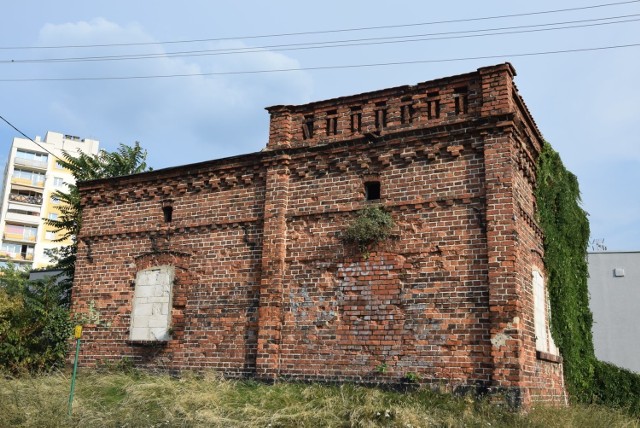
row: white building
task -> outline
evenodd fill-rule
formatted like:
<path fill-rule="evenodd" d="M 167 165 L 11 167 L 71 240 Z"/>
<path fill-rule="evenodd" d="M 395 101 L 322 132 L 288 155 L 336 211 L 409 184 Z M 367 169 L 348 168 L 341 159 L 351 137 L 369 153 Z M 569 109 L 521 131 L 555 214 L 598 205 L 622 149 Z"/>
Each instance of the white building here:
<path fill-rule="evenodd" d="M 52 194 L 57 190 L 65 190 L 67 183 L 74 183 L 74 177 L 59 164 L 63 150 L 71 154 L 82 152 L 89 154 L 98 154 L 98 140 L 86 139 L 48 131 L 43 141 L 37 136 L 34 141 L 22 138 L 14 138 L 8 158 L 4 176 L 0 218 L 0 263 L 12 262 L 32 265 L 35 269 L 49 265 L 49 260 L 44 253 L 45 249 L 51 249 L 68 243 L 55 242 L 56 237 L 51 228 L 45 225 L 43 218 L 56 218 L 60 215 L 59 202 Z"/>
<path fill-rule="evenodd" d="M 640 318 L 638 308 L 640 304 L 640 251 L 618 252 L 611 251 L 588 253 L 589 271 L 588 285 L 590 294 L 590 307 L 593 313 L 593 336 L 595 352 L 597 358 L 631 370 L 640 373 Z"/>

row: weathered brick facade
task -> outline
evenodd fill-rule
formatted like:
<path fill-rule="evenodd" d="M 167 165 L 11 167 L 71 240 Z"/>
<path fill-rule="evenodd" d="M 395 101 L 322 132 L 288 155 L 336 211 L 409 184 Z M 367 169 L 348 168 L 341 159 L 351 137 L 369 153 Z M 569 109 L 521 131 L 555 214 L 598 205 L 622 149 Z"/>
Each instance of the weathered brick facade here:
<path fill-rule="evenodd" d="M 396 382 L 414 372 L 425 382 L 455 388 L 501 391 L 524 407 L 536 401 L 565 402 L 561 359 L 536 350 L 532 269 L 543 271 L 542 234 L 534 218 L 535 165 L 543 139 L 513 83 L 514 69 L 506 63 L 467 74 L 304 105 L 271 107 L 270 141 L 262 152 L 119 178 L 82 183 L 83 220 L 73 294 L 73 310 L 95 320 L 86 328 L 80 363 L 88 367 L 128 355 L 139 365 L 171 370 L 212 368 L 231 376 L 331 381 Z M 136 276 L 143 269 L 171 266 L 172 280 L 169 340 L 131 341 L 130 334 Z M 341 234 L 364 206 L 381 203 L 397 223 L 392 237 L 365 256 L 342 241 Z M 380 200 L 367 202 L 364 183 L 380 182 Z"/>

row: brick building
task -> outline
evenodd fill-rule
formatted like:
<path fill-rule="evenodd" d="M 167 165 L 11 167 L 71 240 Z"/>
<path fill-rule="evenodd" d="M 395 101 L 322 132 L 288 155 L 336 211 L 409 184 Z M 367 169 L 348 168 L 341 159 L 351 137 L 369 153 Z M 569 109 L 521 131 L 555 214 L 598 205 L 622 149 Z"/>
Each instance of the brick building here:
<path fill-rule="evenodd" d="M 297 106 L 268 107 L 271 116 L 269 140 L 264 151 L 131 176 L 81 183 L 83 218 L 73 296 L 73 311 L 88 318 L 80 362 L 87 367 L 128 355 L 137 365 L 171 370 L 212 368 L 231 376 L 331 381 L 396 382 L 414 372 L 425 382 L 464 390 L 472 388 L 502 392 L 515 404 L 527 406 L 534 401 L 566 402 L 561 360 L 549 334 L 544 280 L 542 234 L 534 218 L 535 167 L 543 138 L 513 83 L 514 69 L 508 63 L 461 75 Z M 372 204 L 382 204 L 396 222 L 393 236 L 364 256 L 340 238 L 361 209 Z"/>

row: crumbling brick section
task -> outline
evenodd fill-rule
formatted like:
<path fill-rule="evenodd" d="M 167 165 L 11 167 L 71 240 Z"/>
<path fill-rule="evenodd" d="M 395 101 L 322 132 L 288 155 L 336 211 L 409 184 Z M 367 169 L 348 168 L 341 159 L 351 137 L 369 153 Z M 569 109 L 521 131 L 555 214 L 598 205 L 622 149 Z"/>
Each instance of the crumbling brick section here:
<path fill-rule="evenodd" d="M 551 347 L 536 349 L 533 278 L 544 277 L 542 234 L 535 220 L 535 167 L 543 139 L 513 83 L 514 69 L 507 63 L 448 78 L 296 106 L 269 107 L 271 118 L 269 142 L 261 152 L 125 177 L 81 183 L 83 219 L 73 293 L 73 312 L 88 319 L 80 363 L 91 367 L 128 356 L 139 366 L 172 371 L 213 369 L 232 377 L 380 383 L 396 384 L 414 373 L 424 383 L 462 391 L 490 392 L 515 406 L 529 406 L 535 401 L 566 403 L 561 360 Z M 134 306 L 148 292 L 135 283 L 140 272 L 171 272 L 171 294 L 169 323 L 161 337 L 131 332 Z M 363 253 L 341 238 L 360 210 L 373 204 L 382 206 L 396 222 L 390 238 Z M 146 288 L 154 275 L 144 275 Z"/>

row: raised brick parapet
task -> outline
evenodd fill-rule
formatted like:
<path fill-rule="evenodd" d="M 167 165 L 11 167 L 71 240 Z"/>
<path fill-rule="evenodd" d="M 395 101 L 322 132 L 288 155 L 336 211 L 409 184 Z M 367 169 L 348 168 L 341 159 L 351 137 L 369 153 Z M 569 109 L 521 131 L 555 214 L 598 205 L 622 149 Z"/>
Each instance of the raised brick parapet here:
<path fill-rule="evenodd" d="M 82 183 L 83 221 L 73 293 L 73 311 L 88 318 L 81 364 L 91 366 L 128 355 L 137 365 L 172 370 L 212 368 L 230 376 L 395 383 L 414 372 L 425 382 L 463 390 L 474 389 L 501 392 L 514 404 L 527 406 L 534 401 L 565 402 L 561 361 L 536 352 L 531 269 L 542 269 L 542 236 L 534 218 L 535 163 L 543 140 L 513 83 L 514 70 L 508 63 L 459 76 L 299 106 L 272 106 L 269 144 L 263 152 L 120 178 Z M 174 283 L 168 340 L 131 341 L 131 315 L 138 272 L 158 266 L 173 266 Z M 382 204 L 397 223 L 391 237 L 364 256 L 340 238 L 359 210 L 371 204 Z M 365 183 L 380 182 L 380 200 L 366 201 Z"/>

